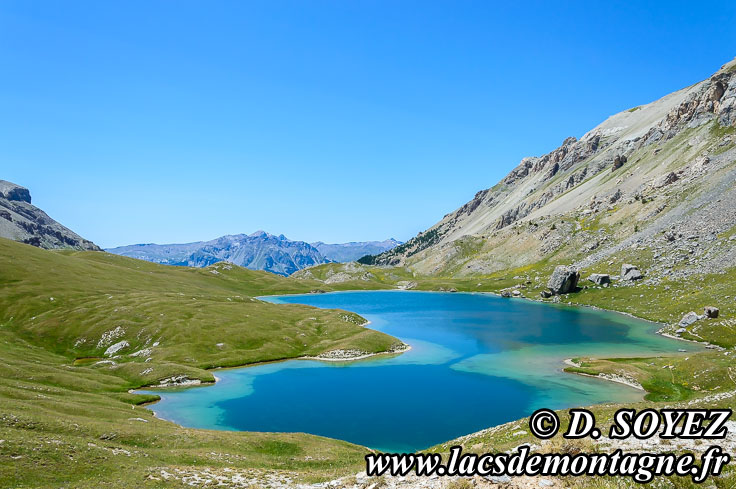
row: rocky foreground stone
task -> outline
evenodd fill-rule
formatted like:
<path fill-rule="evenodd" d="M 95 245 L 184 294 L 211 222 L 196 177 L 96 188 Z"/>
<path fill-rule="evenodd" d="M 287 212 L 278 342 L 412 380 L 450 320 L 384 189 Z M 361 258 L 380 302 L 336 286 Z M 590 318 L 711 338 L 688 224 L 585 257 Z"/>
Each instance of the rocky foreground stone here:
<path fill-rule="evenodd" d="M 588 280 L 600 286 L 606 285 L 611 283 L 611 279 L 609 274 L 594 273 L 589 276 Z"/>
<path fill-rule="evenodd" d="M 580 277 L 579 271 L 571 267 L 561 265 L 556 267 L 547 284 L 550 291 L 553 295 L 560 295 L 569 293 L 575 291 Z"/>
<path fill-rule="evenodd" d="M 621 270 L 621 280 L 629 280 L 629 281 L 642 279 L 643 275 L 640 271 L 637 266 L 629 264 L 623 264 Z"/>

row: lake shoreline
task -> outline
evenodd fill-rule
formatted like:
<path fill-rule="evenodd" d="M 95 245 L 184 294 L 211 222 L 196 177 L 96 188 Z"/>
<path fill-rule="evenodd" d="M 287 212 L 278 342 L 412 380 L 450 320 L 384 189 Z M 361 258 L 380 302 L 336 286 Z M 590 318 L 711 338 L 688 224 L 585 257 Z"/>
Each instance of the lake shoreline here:
<path fill-rule="evenodd" d="M 244 364 L 222 367 L 224 366 L 218 366 L 206 369 L 204 370 L 209 371 L 232 370 L 297 360 L 303 361 L 306 360 L 328 362 L 350 362 L 383 356 L 398 355 L 408 352 L 412 349 L 411 345 L 402 342 L 402 346 L 395 349 L 378 352 L 363 352 L 359 355 L 340 357 L 325 357 L 319 355 L 324 355 L 333 351 L 344 351 L 342 350 L 331 350 L 316 356 L 310 356 L 288 357 L 244 363 Z M 214 386 L 220 379 L 213 373 L 214 381 L 205 381 L 198 379 L 190 379 L 190 381 L 177 384 L 147 384 L 137 388 L 129 389 L 128 393 L 134 394 L 138 391 L 147 390 L 153 390 L 170 391 L 174 389 L 187 389 L 195 387 L 201 387 Z M 141 406 L 158 403 L 160 399 L 156 400 L 148 401 L 137 405 Z M 371 324 L 371 320 L 367 320 L 359 326 L 366 327 Z M 295 296 L 304 294 L 291 294 Z"/>
<path fill-rule="evenodd" d="M 350 355 L 351 350 L 334 350 L 340 353 L 335 357 L 311 356 L 293 357 L 261 361 L 225 367 L 214 367 L 207 370 L 237 369 L 293 360 L 307 360 L 327 362 L 351 362 L 380 356 L 399 355 L 411 349 L 410 344 L 398 350 Z M 614 311 L 595 306 L 567 303 L 550 303 L 565 306 L 561 309 L 574 309 L 584 306 L 607 313 L 622 314 L 629 318 L 656 326 L 661 326 L 658 330 L 651 328 L 647 329 L 647 334 L 653 333 L 669 339 L 682 339 L 680 338 L 672 338 L 661 332 L 663 323 L 636 317 L 632 314 L 619 311 Z M 584 374 L 576 372 L 568 372 L 564 368 L 554 369 L 563 374 L 576 373 L 582 376 L 613 382 L 645 394 L 646 392 L 640 384 L 629 379 L 619 378 L 615 375 L 609 376 Z M 465 294 L 503 298 L 499 293 L 482 291 L 473 292 L 417 291 L 416 292 L 461 295 Z M 287 297 L 308 297 L 322 294 L 284 294 L 269 296 L 259 296 L 257 299 L 276 304 L 282 302 L 271 301 L 270 298 Z M 176 385 L 172 386 L 150 385 L 137 388 L 135 391 L 144 391 L 159 390 L 164 391 L 174 388 L 187 388 L 191 386 Z M 156 418 L 170 422 L 182 427 L 187 427 L 187 424 L 181 424 L 154 409 L 149 408 Z M 355 291 L 338 291 L 333 294 L 349 293 L 390 292 L 408 292 L 404 290 L 388 289 L 389 290 Z M 216 385 L 221 379 L 214 374 L 214 382 L 200 383 L 190 387 Z M 569 358 L 560 357 L 557 361 L 571 366 L 575 366 Z M 518 297 L 540 304 L 551 304 L 546 301 L 536 300 L 526 297 Z M 348 307 L 322 307 L 328 309 L 339 309 L 352 310 Z M 146 406 L 156 404 L 164 399 L 160 399 L 146 403 Z M 372 321 L 367 321 L 361 324 L 365 327 L 370 325 Z M 220 427 L 211 429 L 229 431 Z M 311 307 L 321 307 L 309 304 L 304 304 Z M 598 357 L 605 358 L 605 354 Z M 360 445 L 360 442 L 351 441 Z M 401 336 L 396 336 L 402 341 Z"/>
<path fill-rule="evenodd" d="M 646 393 L 647 392 L 641 384 L 633 380 L 626 379 L 621 376 L 616 376 L 616 375 L 600 373 L 596 375 L 579 372 L 570 372 L 563 368 L 563 372 L 570 374 L 574 374 L 586 377 L 608 381 L 625 385 Z M 564 359 L 564 364 L 572 367 L 579 368 L 582 366 L 574 362 L 572 358 Z"/>
<path fill-rule="evenodd" d="M 406 348 L 400 350 L 370 353 L 353 357 L 339 358 L 329 358 L 306 356 L 254 362 L 237 366 L 223 367 L 216 367 L 207 370 L 233 370 L 291 361 L 302 361 L 343 362 L 345 363 L 383 356 L 398 355 L 408 352 L 412 349 L 411 345 L 405 344 Z M 127 393 L 134 394 L 142 394 L 144 390 L 146 394 L 157 391 L 168 392 L 184 389 L 188 389 L 200 387 L 211 387 L 216 385 L 222 379 L 213 374 L 214 381 L 200 381 L 195 383 L 172 385 L 152 384 L 133 389 L 129 389 Z M 153 409 L 147 408 L 164 400 L 159 395 L 158 399 L 147 401 L 134 405 L 136 407 L 143 407 L 150 410 L 156 418 L 165 421 L 170 422 L 180 427 L 189 429 L 190 427 L 181 424 L 174 420 L 165 418 L 161 416 Z"/>
<path fill-rule="evenodd" d="M 355 289 L 323 292 L 327 294 L 337 294 L 359 292 L 363 293 L 380 292 L 411 292 L 445 294 L 463 294 L 486 295 L 492 296 L 509 300 L 524 300 L 539 304 L 554 305 L 567 307 L 580 308 L 587 308 L 595 310 L 623 315 L 636 320 L 647 322 L 661 327 L 654 333 L 661 336 L 685 342 L 692 343 L 706 347 L 714 347 L 718 349 L 723 348 L 705 341 L 700 341 L 682 338 L 663 331 L 669 324 L 637 316 L 629 312 L 606 308 L 590 304 L 583 304 L 567 302 L 555 302 L 529 297 L 523 295 L 516 297 L 503 297 L 500 292 L 486 291 L 456 291 L 456 292 L 433 290 L 405 289 L 389 288 L 391 289 L 375 289 L 367 290 Z M 292 297 L 318 295 L 323 293 L 309 293 L 281 294 L 265 295 L 254 297 L 259 300 L 270 297 Z M 281 303 L 264 300 L 264 302 L 279 304 Z M 370 324 L 370 320 L 366 324 Z"/>

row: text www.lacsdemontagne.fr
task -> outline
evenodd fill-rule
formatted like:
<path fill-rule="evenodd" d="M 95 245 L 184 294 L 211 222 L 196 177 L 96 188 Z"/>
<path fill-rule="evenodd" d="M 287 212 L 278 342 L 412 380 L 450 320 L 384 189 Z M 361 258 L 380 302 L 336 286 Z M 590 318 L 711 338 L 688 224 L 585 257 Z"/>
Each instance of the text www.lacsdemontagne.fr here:
<path fill-rule="evenodd" d="M 718 475 L 731 458 L 717 446 L 712 446 L 698 459 L 691 453 L 678 454 L 668 453 L 623 453 L 620 449 L 612 453 L 571 454 L 549 453 L 532 453 L 527 446 L 520 447 L 517 451 L 509 453 L 492 453 L 486 454 L 462 453 L 462 446 L 452 446 L 447 463 L 443 463 L 441 455 L 432 453 L 403 454 L 377 453 L 366 455 L 366 471 L 368 476 L 379 476 L 383 475 L 404 476 L 414 473 L 420 476 L 505 476 L 627 476 L 639 483 L 648 483 L 656 476 L 691 476 L 694 482 L 701 482 L 711 475 Z"/>

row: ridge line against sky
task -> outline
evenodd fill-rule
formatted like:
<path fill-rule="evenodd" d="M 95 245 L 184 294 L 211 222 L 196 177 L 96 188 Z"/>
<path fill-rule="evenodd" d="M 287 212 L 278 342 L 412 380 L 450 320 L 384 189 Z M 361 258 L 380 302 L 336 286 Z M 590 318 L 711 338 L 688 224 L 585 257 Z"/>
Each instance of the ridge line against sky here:
<path fill-rule="evenodd" d="M 0 60 L 7 74 L 0 79 L 0 177 L 30 188 L 34 203 L 72 230 L 104 247 L 141 243 L 185 243 L 262 229 L 295 240 L 339 243 L 394 238 L 404 241 L 471 199 L 477 191 L 493 186 L 524 157 L 551 152 L 568 136 L 579 137 L 615 113 L 649 102 L 704 79 L 736 56 L 736 2 L 715 2 L 567 3 L 527 2 L 519 6 L 477 1 L 443 2 L 254 1 L 250 2 L 35 2 L 7 1 L 0 3 Z"/>

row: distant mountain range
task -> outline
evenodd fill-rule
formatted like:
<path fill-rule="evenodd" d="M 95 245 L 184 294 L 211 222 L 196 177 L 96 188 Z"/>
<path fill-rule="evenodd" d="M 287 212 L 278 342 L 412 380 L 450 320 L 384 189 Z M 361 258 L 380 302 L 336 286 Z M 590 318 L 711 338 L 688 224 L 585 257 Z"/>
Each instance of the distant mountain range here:
<path fill-rule="evenodd" d="M 28 189 L 19 185 L 0 179 L 0 237 L 9 239 L 47 249 L 60 248 L 100 251 L 99 247 L 92 242 L 83 238 L 51 218 L 42 210 L 31 204 L 31 196 Z"/>
<path fill-rule="evenodd" d="M 163 264 L 196 267 L 204 267 L 220 261 L 225 261 L 254 270 L 263 270 L 286 276 L 304 268 L 333 261 L 351 261 L 368 254 L 379 253 L 392 248 L 401 243 L 392 239 L 379 242 L 358 242 L 342 244 L 309 243 L 290 240 L 283 235 L 275 236 L 262 230 L 251 234 L 228 235 L 209 241 L 180 244 L 138 244 L 107 249 L 111 253 Z"/>
<path fill-rule="evenodd" d="M 204 267 L 220 261 L 225 261 L 254 270 L 264 270 L 277 274 L 287 276 L 299 270 L 315 265 L 332 262 L 347 262 L 356 260 L 366 255 L 375 255 L 392 249 L 402 243 L 393 239 L 381 241 L 355 242 L 339 244 L 329 244 L 321 242 L 310 243 L 290 240 L 283 235 L 276 236 L 263 231 L 258 231 L 249 235 L 244 234 L 223 236 L 214 240 L 180 244 L 137 244 L 105 250 L 111 253 L 162 264 L 198 267 Z M 51 218 L 43 211 L 31 204 L 31 196 L 28 188 L 0 179 L 0 238 L 5 238 L 47 249 L 69 249 L 101 251 L 99 247 L 92 242 L 83 238 Z"/>
<path fill-rule="evenodd" d="M 353 242 L 338 244 L 329 244 L 321 242 L 317 242 L 311 243 L 324 257 L 333 262 L 348 262 L 355 261 L 364 256 L 369 255 L 376 255 L 392 249 L 401 244 L 401 242 L 392 238 L 387 240 L 381 241 Z"/>

